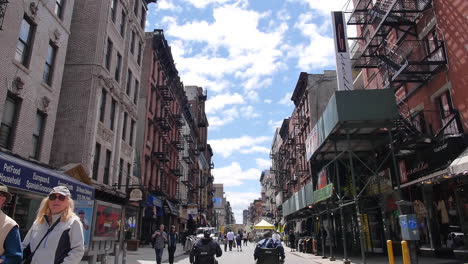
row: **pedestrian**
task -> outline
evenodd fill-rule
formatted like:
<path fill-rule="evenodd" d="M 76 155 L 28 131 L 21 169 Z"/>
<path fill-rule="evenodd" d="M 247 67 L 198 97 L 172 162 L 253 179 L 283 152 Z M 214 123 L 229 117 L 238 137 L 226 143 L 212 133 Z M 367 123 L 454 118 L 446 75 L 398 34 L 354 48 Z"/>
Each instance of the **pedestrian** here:
<path fill-rule="evenodd" d="M 281 244 L 281 236 L 280 235 L 276 230 L 272 236 L 272 240 L 273 239 L 277 241 L 280 241 Z"/>
<path fill-rule="evenodd" d="M 246 232 L 244 232 L 242 237 L 243 237 L 244 246 L 247 246 L 248 242 L 247 244 L 248 237 Z"/>
<path fill-rule="evenodd" d="M 238 235 L 236 237 L 236 243 L 237 251 L 242 251 L 242 237 L 240 233 L 238 233 Z"/>
<path fill-rule="evenodd" d="M 234 233 L 231 229 L 227 234 L 228 242 L 229 246 L 229 250 L 232 251 L 232 249 L 234 241 L 235 234 Z"/>
<path fill-rule="evenodd" d="M 296 247 L 295 236 L 294 232 L 291 230 L 289 234 L 289 243 L 291 250 L 291 251 L 295 251 Z"/>
<path fill-rule="evenodd" d="M 224 233 L 223 238 L 224 250 L 226 253 L 227 249 L 228 243 L 227 235 L 225 234 Z"/>
<path fill-rule="evenodd" d="M 156 260 L 157 264 L 161 264 L 162 262 L 162 257 L 165 245 L 165 244 L 167 241 L 167 234 L 164 230 L 165 227 L 162 223 L 159 230 L 155 231 L 152 237 L 155 242 L 154 241 L 154 245 L 156 256 Z"/>
<path fill-rule="evenodd" d="M 169 264 L 173 264 L 174 262 L 174 254 L 176 249 L 176 245 L 179 238 L 179 236 L 177 232 L 176 231 L 176 227 L 173 225 L 172 224 L 171 229 L 167 237 L 168 237 L 168 248 L 169 260 Z"/>
<path fill-rule="evenodd" d="M 222 251 L 218 243 L 212 239 L 210 230 L 204 230 L 203 234 L 203 238 L 199 239 L 192 249 L 190 253 L 189 259 L 190 263 L 197 264 L 213 264 L 217 262 L 214 256 L 218 257 L 218 258 L 222 256 Z"/>
<path fill-rule="evenodd" d="M 84 254 L 84 240 L 83 227 L 80 219 L 74 212 L 74 202 L 71 197 L 71 194 L 68 188 L 64 186 L 57 186 L 52 189 L 48 196 L 42 200 L 35 221 L 22 242 L 24 259 L 29 260 L 33 264 L 53 263 L 58 264 L 64 263 L 71 264 L 79 264 Z"/>
<path fill-rule="evenodd" d="M 3 206 L 11 201 L 12 196 L 5 185 L 0 183 L 0 244 L 0 263 L 8 263 L 17 264 L 21 263 L 23 254 L 22 255 L 21 241 L 19 232 L 18 225 L 13 219 L 8 216 L 1 210 Z"/>

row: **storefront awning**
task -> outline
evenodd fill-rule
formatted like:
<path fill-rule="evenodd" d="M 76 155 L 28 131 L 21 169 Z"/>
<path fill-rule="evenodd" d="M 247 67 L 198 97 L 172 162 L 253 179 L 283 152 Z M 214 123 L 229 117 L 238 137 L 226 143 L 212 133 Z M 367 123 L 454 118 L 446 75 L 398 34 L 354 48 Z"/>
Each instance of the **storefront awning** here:
<path fill-rule="evenodd" d="M 53 187 L 60 186 L 67 186 L 71 193 L 74 200 L 94 200 L 95 189 L 93 187 L 79 181 L 65 174 L 13 156 L 5 153 L 0 152 L 0 182 L 8 186 L 45 195 L 49 194 Z"/>
<path fill-rule="evenodd" d="M 170 214 L 178 216 L 179 215 L 179 211 L 178 206 L 174 204 L 168 200 L 164 200 L 165 204 L 164 209 L 166 214 Z"/>
<path fill-rule="evenodd" d="M 468 172 L 468 148 L 467 148 L 454 160 L 452 162 L 449 166 L 447 170 L 449 174 L 454 175 L 463 174 L 467 174 Z"/>

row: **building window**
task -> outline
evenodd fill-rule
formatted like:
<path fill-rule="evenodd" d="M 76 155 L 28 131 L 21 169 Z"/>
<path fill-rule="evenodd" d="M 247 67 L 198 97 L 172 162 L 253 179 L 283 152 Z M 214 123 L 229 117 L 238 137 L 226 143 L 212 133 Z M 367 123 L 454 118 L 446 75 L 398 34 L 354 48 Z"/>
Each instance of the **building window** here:
<path fill-rule="evenodd" d="M 121 36 L 124 37 L 125 30 L 126 18 L 126 14 L 122 9 L 121 17 L 120 32 Z"/>
<path fill-rule="evenodd" d="M 125 141 L 126 139 L 126 130 L 128 114 L 125 111 L 124 114 L 123 125 L 122 136 L 122 140 Z"/>
<path fill-rule="evenodd" d="M 122 184 L 123 169 L 123 165 L 124 161 L 123 159 L 120 159 L 119 168 L 118 183 L 119 186 L 117 187 L 120 188 Z"/>
<path fill-rule="evenodd" d="M 148 111 L 151 113 L 153 113 L 153 92 L 155 88 L 151 83 L 151 92 L 150 90 L 148 101 L 149 99 L 149 107 Z"/>
<path fill-rule="evenodd" d="M 138 16 L 139 2 L 139 0 L 135 0 L 134 5 L 134 12 L 135 16 L 139 17 Z"/>
<path fill-rule="evenodd" d="M 142 47 L 142 43 L 140 41 L 138 45 L 138 50 L 137 61 L 138 65 L 141 65 Z"/>
<path fill-rule="evenodd" d="M 127 81 L 126 89 L 126 93 L 129 97 L 131 92 L 132 78 L 132 74 L 131 70 L 128 70 Z"/>
<path fill-rule="evenodd" d="M 127 163 L 127 173 L 126 182 L 126 186 L 128 186 L 130 182 L 131 176 L 132 175 L 131 172 L 131 164 L 129 163 Z"/>
<path fill-rule="evenodd" d="M 132 146 L 133 146 L 134 128 L 135 130 L 135 122 L 132 118 L 131 123 L 131 127 L 130 134 L 129 145 Z"/>
<path fill-rule="evenodd" d="M 120 75 L 121 69 L 122 57 L 119 52 L 118 54 L 117 52 L 117 62 L 115 70 L 115 75 L 114 77 L 116 81 L 120 83 Z"/>
<path fill-rule="evenodd" d="M 147 140 L 150 140 L 151 136 L 151 119 L 148 119 L 147 124 L 147 135 L 146 133 L 147 137 L 146 136 Z"/>
<path fill-rule="evenodd" d="M 115 118 L 116 106 L 117 104 L 115 100 L 113 98 L 111 104 L 111 108 L 110 125 L 110 129 L 113 130 L 114 130 L 115 122 Z"/>
<path fill-rule="evenodd" d="M 36 115 L 36 119 L 33 132 L 32 143 L 32 147 L 31 158 L 38 160 L 40 155 L 40 151 L 45 124 L 46 119 L 46 115 L 42 112 L 38 111 Z"/>
<path fill-rule="evenodd" d="M 111 62 L 113 46 L 113 43 L 108 37 L 107 42 L 107 49 L 105 63 L 106 69 L 110 71 Z"/>
<path fill-rule="evenodd" d="M 105 89 L 102 89 L 101 99 L 100 106 L 100 111 L 99 120 L 104 123 L 105 118 L 105 114 L 106 102 L 107 93 Z"/>
<path fill-rule="evenodd" d="M 105 163 L 103 179 L 103 183 L 108 185 L 109 183 L 110 168 L 111 154 L 112 154 L 110 150 L 106 150 L 106 154 Z"/>
<path fill-rule="evenodd" d="M 32 47 L 33 37 L 35 27 L 25 16 L 22 21 L 19 34 L 19 38 L 17 46 L 15 55 L 15 59 L 23 65 L 27 67 L 29 63 L 30 55 Z"/>
<path fill-rule="evenodd" d="M 138 100 L 139 83 L 139 81 L 137 80 L 135 80 L 134 95 L 133 101 L 135 105 L 137 104 Z"/>
<path fill-rule="evenodd" d="M 145 28 L 146 15 L 146 11 L 144 7 L 145 6 L 142 6 L 141 11 L 141 17 L 140 24 L 142 29 L 144 30 Z"/>
<path fill-rule="evenodd" d="M 55 7 L 55 12 L 56 16 L 60 18 L 61 19 L 63 19 L 63 12 L 65 1 L 66 0 L 56 0 Z"/>
<path fill-rule="evenodd" d="M 99 179 L 98 178 L 98 173 L 100 158 L 101 149 L 101 145 L 98 143 L 96 143 L 95 150 L 95 152 L 93 164 L 93 173 L 92 178 L 95 180 Z"/>
<path fill-rule="evenodd" d="M 111 18 L 114 23 L 115 23 L 116 18 L 117 8 L 118 0 L 110 0 L 111 2 L 111 7 L 110 5 L 111 11 Z"/>
<path fill-rule="evenodd" d="M 52 44 L 53 43 L 49 43 L 48 50 L 47 58 L 46 58 L 44 71 L 43 76 L 43 81 L 49 85 L 53 84 L 52 83 L 52 80 L 54 68 L 55 60 L 57 52 L 57 47 Z"/>
<path fill-rule="evenodd" d="M 2 120 L 0 130 L 0 147 L 11 150 L 13 141 L 13 137 L 16 123 L 17 115 L 20 105 L 20 101 L 14 97 L 9 94 L 5 102 Z"/>
<path fill-rule="evenodd" d="M 130 50 L 131 54 L 134 54 L 135 44 L 136 35 L 135 31 L 132 31 L 131 35 L 131 39 Z"/>

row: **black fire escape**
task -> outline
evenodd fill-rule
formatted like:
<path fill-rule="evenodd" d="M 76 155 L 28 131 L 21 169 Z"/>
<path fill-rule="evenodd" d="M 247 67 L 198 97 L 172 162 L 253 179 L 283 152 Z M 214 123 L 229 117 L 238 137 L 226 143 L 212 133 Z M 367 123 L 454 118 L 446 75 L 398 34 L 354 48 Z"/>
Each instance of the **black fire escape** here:
<path fill-rule="evenodd" d="M 375 68 L 380 72 L 383 78 L 382 87 L 398 90 L 405 83 L 424 83 L 443 65 L 447 63 L 443 41 L 435 39 L 429 44 L 423 40 L 419 40 L 416 31 L 416 24 L 423 13 L 431 7 L 432 0 L 376 0 L 358 0 L 347 24 L 360 26 L 360 37 L 356 38 L 359 44 L 358 51 L 352 57 L 354 68 Z M 389 41 L 389 36 L 392 31 L 396 31 L 398 36 L 397 41 Z"/>

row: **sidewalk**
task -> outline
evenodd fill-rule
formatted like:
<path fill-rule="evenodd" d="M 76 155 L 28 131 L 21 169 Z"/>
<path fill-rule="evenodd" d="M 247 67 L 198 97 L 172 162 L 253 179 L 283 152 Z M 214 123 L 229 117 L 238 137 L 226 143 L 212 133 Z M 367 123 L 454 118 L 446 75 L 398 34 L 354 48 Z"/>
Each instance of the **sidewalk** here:
<path fill-rule="evenodd" d="M 148 247 L 141 247 L 136 251 L 127 251 L 127 255 L 126 262 L 128 264 L 155 264 L 156 262 L 155 250 L 153 248 L 146 246 Z M 177 244 L 176 250 L 174 256 L 176 258 L 184 255 L 185 253 L 181 244 Z M 162 263 L 168 263 L 168 252 L 166 247 L 163 254 Z M 107 264 L 114 264 L 114 256 L 108 256 L 107 260 Z M 120 255 L 119 260 L 119 264 L 122 263 L 122 255 Z M 83 261 L 79 264 L 88 264 L 88 261 Z M 95 262 L 98 264 L 101 262 Z M 188 257 L 188 253 L 186 256 Z"/>
<path fill-rule="evenodd" d="M 335 256 L 336 260 L 331 262 L 329 258 L 323 259 L 322 256 L 316 256 L 312 254 L 308 253 L 297 252 L 290 252 L 290 247 L 284 246 L 286 254 L 292 254 L 303 258 L 310 259 L 312 263 L 321 264 L 334 264 L 343 263 L 343 256 L 339 254 Z M 466 262 L 460 260 L 450 259 L 435 258 L 423 257 L 419 257 L 419 263 L 422 264 L 465 264 Z M 388 264 L 389 262 L 387 256 L 368 256 L 365 261 L 370 264 Z M 361 264 L 363 263 L 360 256 L 351 256 L 350 260 L 352 264 Z M 402 256 L 395 256 L 395 263 L 399 264 L 403 263 Z"/>

